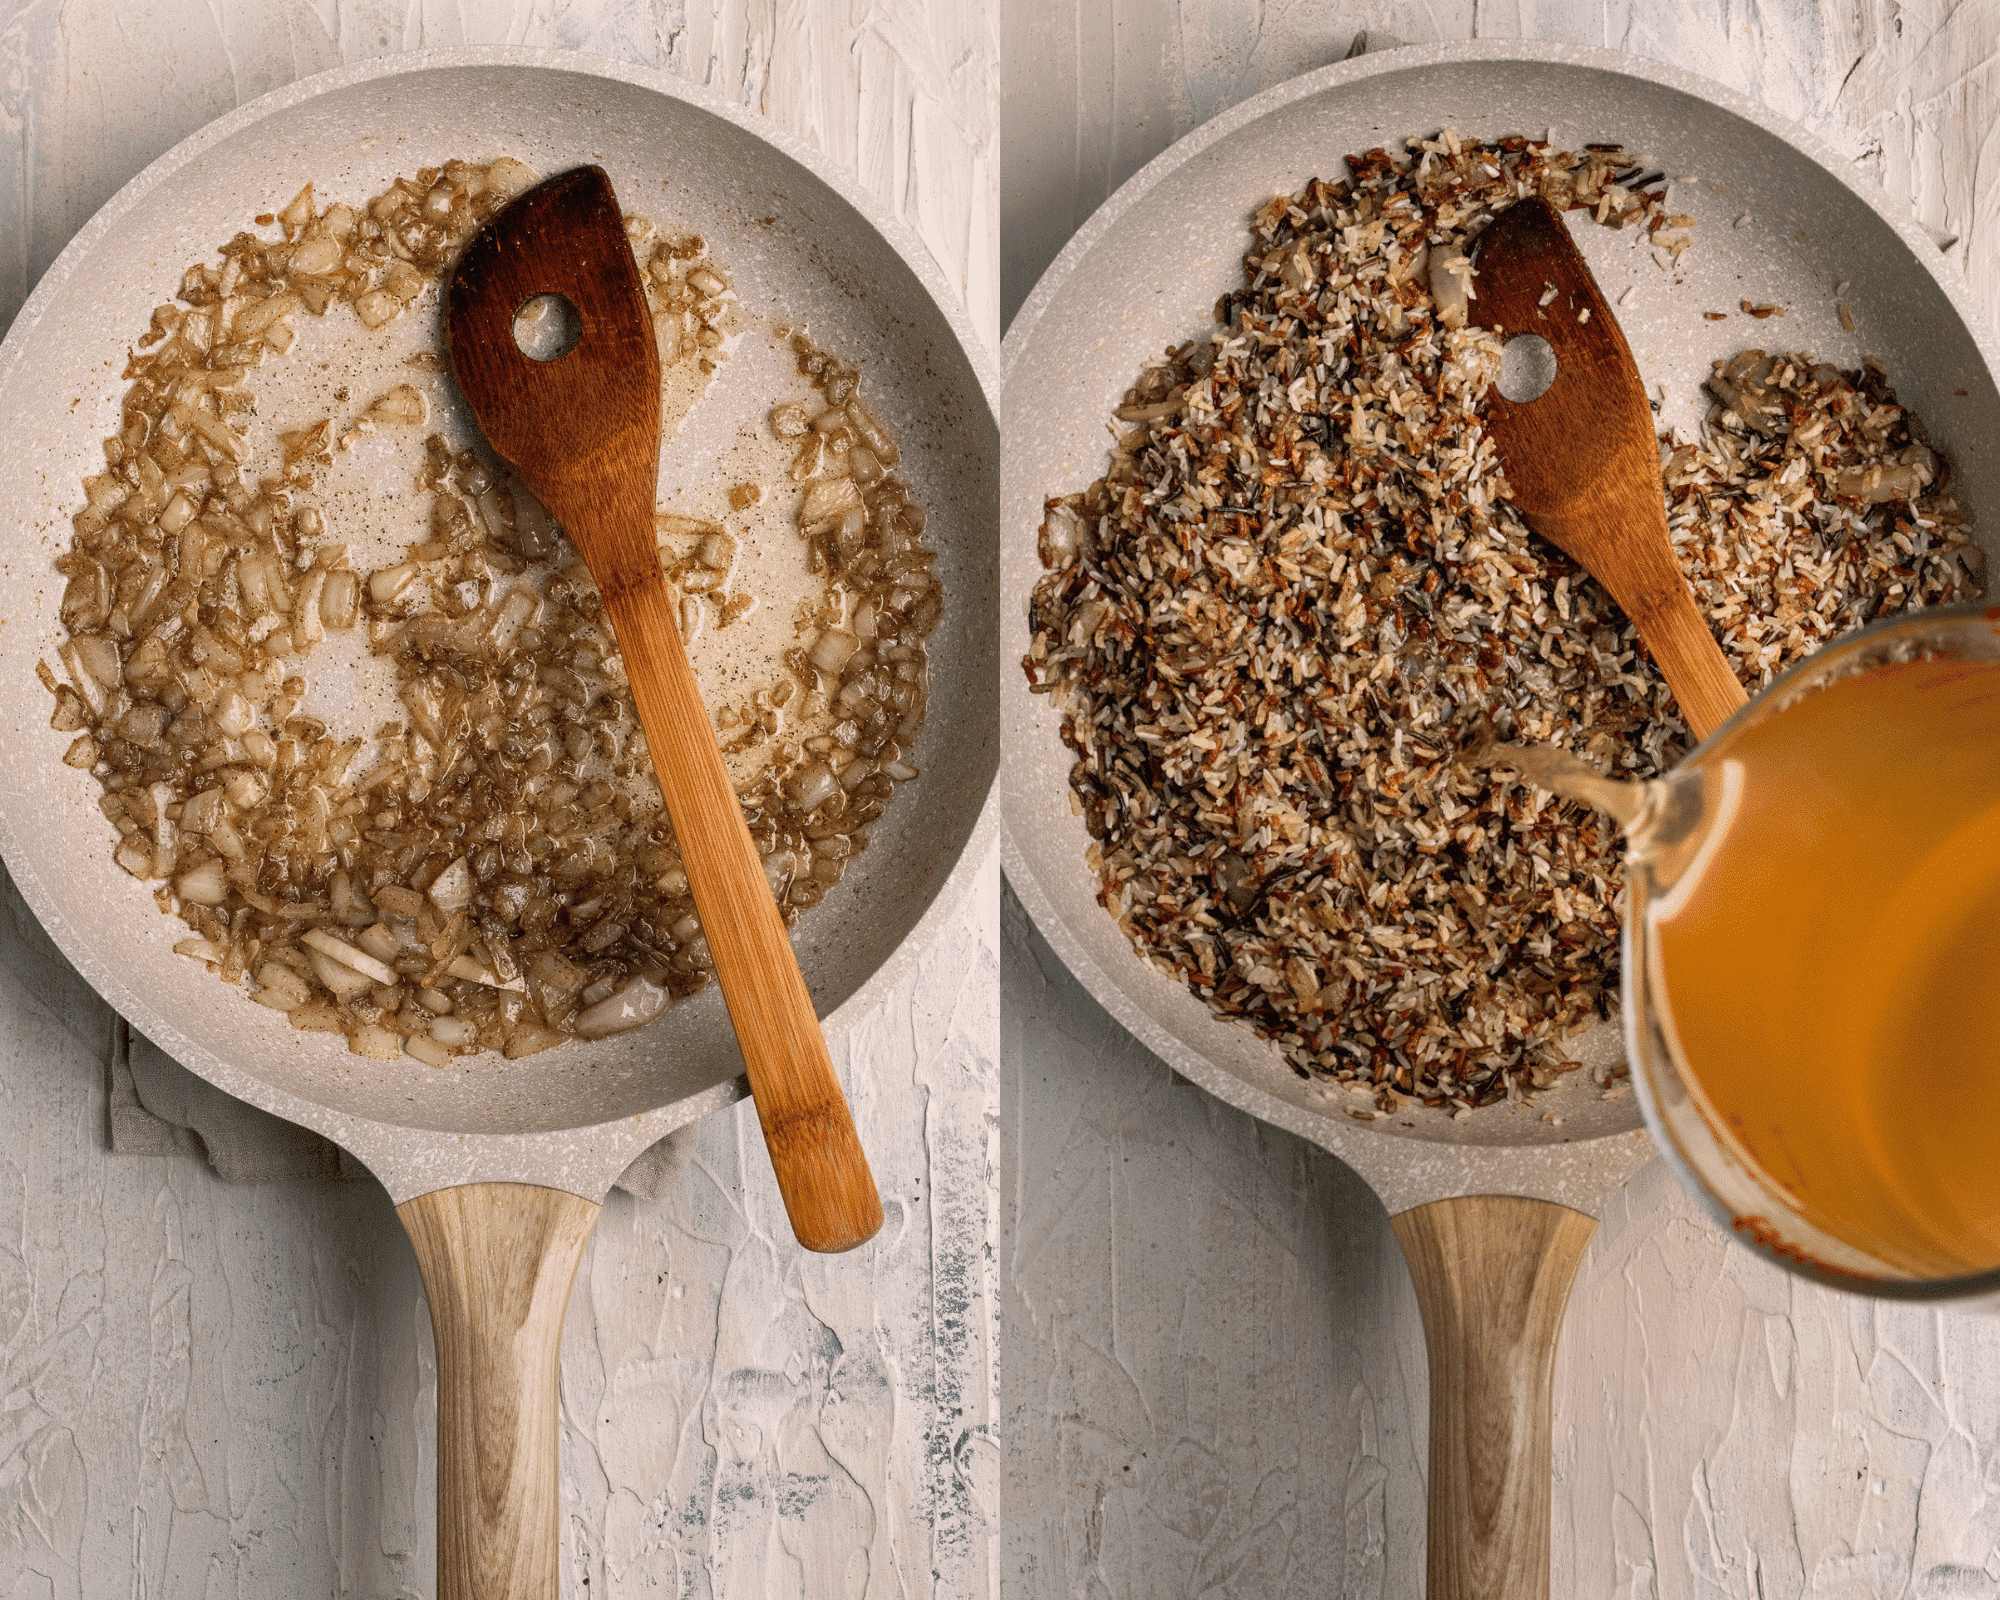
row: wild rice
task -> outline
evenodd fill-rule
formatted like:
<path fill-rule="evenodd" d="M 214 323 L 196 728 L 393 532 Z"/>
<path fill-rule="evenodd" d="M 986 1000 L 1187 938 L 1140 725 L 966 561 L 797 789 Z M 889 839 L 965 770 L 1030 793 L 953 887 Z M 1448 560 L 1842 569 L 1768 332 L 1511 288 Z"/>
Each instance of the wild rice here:
<path fill-rule="evenodd" d="M 1530 535 L 1507 497 L 1480 409 L 1498 366 L 1498 340 L 1462 324 L 1466 245 L 1495 212 L 1532 193 L 1609 225 L 1643 225 L 1671 262 L 1692 242 L 1654 175 L 1614 145 L 1567 153 L 1522 138 L 1480 144 L 1445 134 L 1350 158 L 1351 182 L 1312 184 L 1257 211 L 1244 286 L 1218 304 L 1219 328 L 1149 364 L 1116 413 L 1125 426 L 1103 479 L 1047 503 L 1026 670 L 1033 689 L 1059 695 L 1100 898 L 1144 959 L 1279 1044 L 1296 1072 L 1364 1087 L 1382 1111 L 1404 1102 L 1486 1106 L 1571 1069 L 1564 1040 L 1616 1005 L 1621 877 L 1615 830 L 1603 817 L 1461 759 L 1485 737 L 1563 745 L 1626 777 L 1656 776 L 1683 754 L 1689 735 L 1628 621 L 1572 561 Z M 1748 351 L 1717 368 L 1700 441 L 1661 440 L 1671 528 L 1685 571 L 1743 681 L 1756 686 L 1824 641 L 1877 615 L 1976 593 L 1979 565 L 1938 460 L 1876 366 L 1846 375 L 1805 356 Z"/>

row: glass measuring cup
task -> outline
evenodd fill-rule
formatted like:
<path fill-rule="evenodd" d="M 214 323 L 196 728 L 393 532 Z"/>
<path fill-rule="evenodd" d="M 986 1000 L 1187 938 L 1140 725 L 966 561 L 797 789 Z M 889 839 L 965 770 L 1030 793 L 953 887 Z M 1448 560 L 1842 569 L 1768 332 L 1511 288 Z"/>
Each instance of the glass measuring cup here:
<path fill-rule="evenodd" d="M 1632 785 L 1583 774 L 1565 756 L 1537 771 L 1535 753 L 1507 751 L 1532 778 L 1617 814 L 1628 835 L 1623 1011 L 1628 1056 L 1649 1130 L 1684 1184 L 1743 1241 L 1790 1269 L 1835 1286 L 1887 1296 L 1931 1299 L 2000 1292 L 2000 607 L 1955 607 L 1878 623 L 1828 647 L 1766 687 L 1662 780 Z"/>

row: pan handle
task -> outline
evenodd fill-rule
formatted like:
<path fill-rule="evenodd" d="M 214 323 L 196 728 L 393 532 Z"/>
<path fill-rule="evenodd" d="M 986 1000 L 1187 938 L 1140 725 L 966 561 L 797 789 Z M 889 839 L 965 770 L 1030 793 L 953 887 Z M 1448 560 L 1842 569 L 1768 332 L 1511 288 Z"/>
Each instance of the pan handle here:
<path fill-rule="evenodd" d="M 557 1476 L 559 1349 L 566 1305 L 583 1248 L 601 1206 L 565 1192 L 525 1184 L 477 1183 L 424 1194 L 396 1208 L 414 1247 L 431 1309 L 437 1358 L 437 1600 L 544 1600 L 560 1592 Z"/>
<path fill-rule="evenodd" d="M 1596 1226 L 1596 1219 L 1561 1205 L 1515 1196 L 1469 1196 L 1423 1204 L 1390 1219 L 1415 1282 L 1424 1327 L 1431 1387 L 1426 1600 L 1546 1600 L 1550 1593 L 1551 1379 L 1560 1326 L 1576 1270 Z"/>

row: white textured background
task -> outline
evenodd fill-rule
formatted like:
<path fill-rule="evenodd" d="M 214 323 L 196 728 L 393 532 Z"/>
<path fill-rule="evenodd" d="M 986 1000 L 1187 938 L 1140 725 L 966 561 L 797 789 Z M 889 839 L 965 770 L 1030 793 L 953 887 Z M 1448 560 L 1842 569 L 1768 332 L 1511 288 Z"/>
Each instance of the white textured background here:
<path fill-rule="evenodd" d="M 1069 979 L 1010 900 L 1003 928 L 1003 1382 L 1007 1459 L 1003 1582 L 1017 1600 L 1276 1600 L 1420 1596 L 1427 1383 L 1416 1301 L 1379 1201 L 1330 1156 L 1213 1101 L 1138 1047 Z M 1797 1282 L 1723 1240 L 1655 1160 L 1608 1209 L 1576 1283 L 1556 1372 L 1553 1594 L 1578 1600 L 1983 1600 L 2000 1594 L 2000 1321 L 1850 1299 Z M 1988 0 L 1654 0 L 1009 0 L 1003 15 L 1003 305 L 1010 316 L 1066 239 L 1117 185 L 1182 133 L 1266 86 L 1365 49 L 1474 37 L 1536 37 L 1622 49 L 1707 74 L 1806 125 L 1904 199 L 1968 270 L 1990 321 L 2000 321 L 2000 5 Z"/>
<path fill-rule="evenodd" d="M 50 1596 L 272 1600 L 432 1593 L 432 1341 L 413 1258 L 379 1186 L 303 1181 L 225 1184 L 198 1158 L 109 1153 L 106 1081 L 124 1032 L 0 883 L 0 1600 Z M 993 1593 L 999 1453 L 991 1427 L 997 1000 L 997 874 L 992 865 L 911 981 L 863 1026 L 841 1065 L 889 1212 L 884 1234 L 854 1257 L 810 1259 L 792 1245 L 748 1104 L 712 1116 L 678 1141 L 679 1178 L 660 1202 L 613 1193 L 581 1270 L 565 1330 L 563 1484 L 566 1595 L 853 1600 Z M 0 330 L 70 236 L 127 179 L 186 134 L 266 90 L 342 62 L 428 46 L 505 43 L 580 49 L 702 81 L 808 139 L 919 233 L 984 330 L 997 319 L 997 23 L 989 0 L 547 0 L 511 5 L 462 0 L 0 0 Z"/>

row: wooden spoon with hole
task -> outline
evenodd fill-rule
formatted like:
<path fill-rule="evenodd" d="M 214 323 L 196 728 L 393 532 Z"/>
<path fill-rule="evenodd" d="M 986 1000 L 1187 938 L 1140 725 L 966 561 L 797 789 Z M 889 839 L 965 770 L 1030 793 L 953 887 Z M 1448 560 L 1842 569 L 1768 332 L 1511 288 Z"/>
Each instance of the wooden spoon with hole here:
<path fill-rule="evenodd" d="M 1677 562 L 1667 528 L 1653 416 L 1627 342 L 1561 217 L 1540 198 L 1521 201 L 1501 214 L 1478 240 L 1470 320 L 1507 335 L 1537 334 L 1553 348 L 1555 380 L 1540 397 L 1519 403 L 1491 391 L 1484 414 L 1514 501 L 1532 530 L 1578 561 L 1631 617 L 1697 738 L 1704 738 L 1747 698 L 1698 608 Z"/>
<path fill-rule="evenodd" d="M 589 565 L 612 623 L 748 1075 L 788 1215 L 800 1243 L 818 1252 L 851 1249 L 874 1235 L 883 1220 L 880 1202 L 800 974 L 681 644 L 655 542 L 654 508 L 660 425 L 660 370 L 651 319 L 615 197 L 604 171 L 589 167 L 561 175 L 518 197 L 468 246 L 447 289 L 447 334 L 455 376 L 488 441 L 554 514 Z M 397 1208 L 417 1256 L 431 1310 L 438 1360 L 438 1600 L 544 1600 L 560 1590 L 557 1479 L 559 1352 L 565 1304 L 598 1208 L 596 1201 L 544 1186 L 486 1181 L 433 1191 Z M 544 363 L 517 348 L 512 324 L 521 306 L 545 293 L 563 296 L 576 310 L 582 331 L 573 349 Z"/>
<path fill-rule="evenodd" d="M 615 632 L 720 986 L 731 1017 L 787 1212 L 801 1245 L 822 1253 L 852 1249 L 881 1227 L 882 1208 L 809 997 L 681 642 L 657 548 L 654 516 L 661 408 L 655 332 L 615 195 L 605 171 L 593 165 L 562 174 L 517 197 L 467 248 L 447 288 L 447 333 L 453 373 L 487 440 L 558 520 L 591 569 Z M 581 332 L 573 348 L 551 361 L 532 360 L 514 342 L 513 319 L 527 300 L 557 294 L 575 306 Z"/>
<path fill-rule="evenodd" d="M 1573 1279 L 1597 1223 L 1594 1216 L 1544 1199 L 1476 1193 L 1415 1205 L 1390 1219 L 1412 1274 L 1424 1325 L 1431 1390 L 1426 1589 L 1430 1600 L 1547 1600 L 1550 1581 L 1552 1378 L 1558 1337 Z M 1555 351 L 1556 378 L 1540 397 L 1516 403 L 1492 391 L 1484 413 L 1514 500 L 1531 528 L 1583 565 L 1632 617 L 1696 735 L 1705 737 L 1747 698 L 1688 592 L 1669 540 L 1652 414 L 1626 341 L 1558 214 L 1538 199 L 1503 212 L 1480 238 L 1471 318 L 1508 335 L 1538 333 Z"/>

